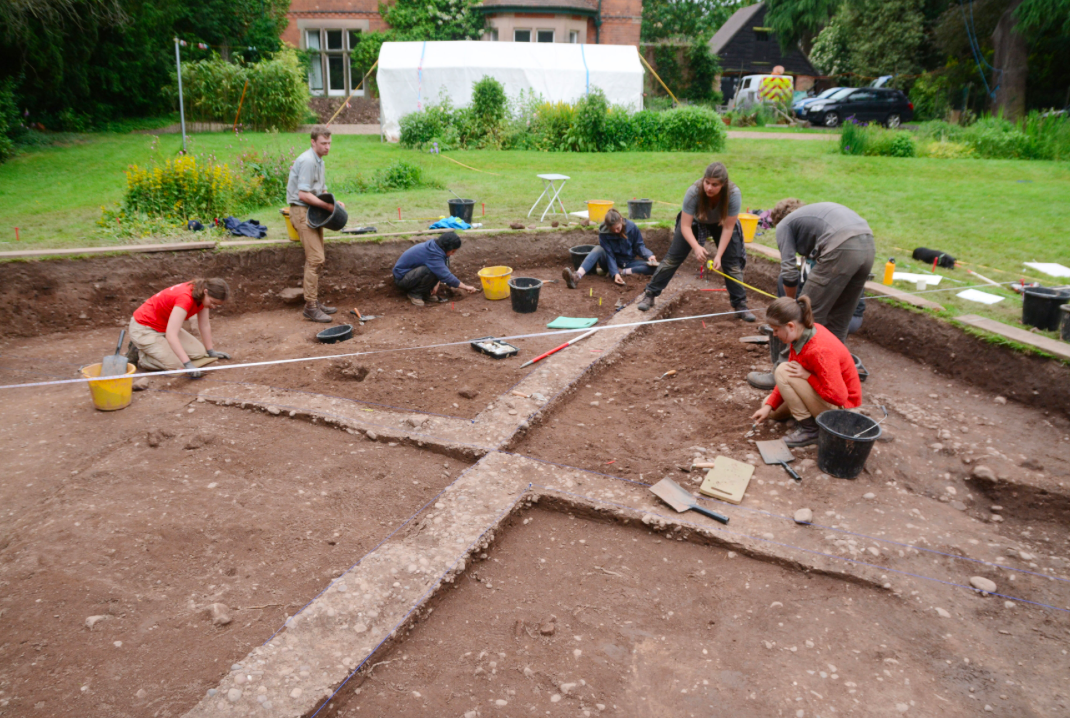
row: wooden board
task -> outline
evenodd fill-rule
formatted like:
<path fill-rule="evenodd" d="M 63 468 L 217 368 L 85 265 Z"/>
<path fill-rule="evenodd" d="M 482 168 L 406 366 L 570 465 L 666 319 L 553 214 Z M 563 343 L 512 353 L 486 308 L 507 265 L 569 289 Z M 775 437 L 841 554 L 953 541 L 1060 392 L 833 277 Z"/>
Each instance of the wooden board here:
<path fill-rule="evenodd" d="M 737 505 L 741 503 L 755 469 L 753 465 L 737 461 L 724 456 L 716 456 L 714 463 L 714 468 L 710 469 L 699 490 L 704 495 L 722 500 Z"/>
<path fill-rule="evenodd" d="M 0 252 L 0 258 L 24 258 L 85 255 L 115 253 L 149 253 L 156 252 L 189 251 L 215 249 L 217 243 L 213 241 L 207 242 L 190 242 L 163 244 L 137 245 L 120 245 L 99 247 L 64 249 L 49 249 Z"/>
<path fill-rule="evenodd" d="M 964 315 L 955 318 L 955 321 L 994 333 L 1020 343 L 1028 345 L 1063 359 L 1070 360 L 1070 344 L 1059 341 L 993 320 L 975 315 Z"/>

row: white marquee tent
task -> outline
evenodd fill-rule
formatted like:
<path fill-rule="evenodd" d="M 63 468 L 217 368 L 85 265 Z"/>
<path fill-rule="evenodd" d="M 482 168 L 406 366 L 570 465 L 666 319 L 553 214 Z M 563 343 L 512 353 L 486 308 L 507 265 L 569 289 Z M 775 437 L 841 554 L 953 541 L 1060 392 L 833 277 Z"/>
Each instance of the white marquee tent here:
<path fill-rule="evenodd" d="M 595 87 L 601 89 L 611 103 L 637 110 L 642 108 L 643 72 L 636 46 L 466 41 L 434 41 L 430 42 L 387 42 L 382 45 L 377 72 L 382 130 L 387 141 L 396 142 L 400 136 L 400 117 L 438 102 L 441 90 L 456 108 L 470 104 L 473 84 L 484 76 L 491 76 L 502 83 L 510 99 L 529 89 L 551 102 L 575 102 Z"/>

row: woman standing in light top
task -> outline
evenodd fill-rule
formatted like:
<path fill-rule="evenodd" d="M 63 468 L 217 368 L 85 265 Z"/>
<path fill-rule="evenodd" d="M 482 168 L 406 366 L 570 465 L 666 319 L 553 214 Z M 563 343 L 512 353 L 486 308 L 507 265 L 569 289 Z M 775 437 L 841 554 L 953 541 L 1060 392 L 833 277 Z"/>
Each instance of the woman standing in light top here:
<path fill-rule="evenodd" d="M 740 188 L 729 181 L 727 169 L 722 162 L 713 162 L 706 168 L 703 178 L 693 184 L 685 194 L 681 211 L 677 216 L 673 239 L 668 251 L 652 277 L 638 306 L 639 311 L 646 311 L 654 306 L 656 297 L 660 295 L 688 255 L 693 252 L 700 264 L 705 264 L 709 255 L 705 247 L 707 239 L 712 238 L 716 241 L 716 249 L 712 259 L 714 268 L 742 282 L 746 259 L 741 226 L 738 220 L 742 204 Z M 746 290 L 739 282 L 726 278 L 725 283 L 732 306 L 738 317 L 748 322 L 755 322 L 755 317 L 747 308 Z"/>

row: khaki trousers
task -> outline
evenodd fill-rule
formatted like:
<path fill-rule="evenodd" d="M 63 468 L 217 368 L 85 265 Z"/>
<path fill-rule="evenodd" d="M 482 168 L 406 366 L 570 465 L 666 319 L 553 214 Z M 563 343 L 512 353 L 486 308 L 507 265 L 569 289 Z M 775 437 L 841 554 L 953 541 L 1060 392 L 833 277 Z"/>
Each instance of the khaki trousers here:
<path fill-rule="evenodd" d="M 784 402 L 793 417 L 798 421 L 817 416 L 824 411 L 841 408 L 830 404 L 820 397 L 807 380 L 788 376 L 786 367 L 788 363 L 782 363 L 775 368 L 774 373 L 776 383 Z"/>
<path fill-rule="evenodd" d="M 139 365 L 141 369 L 157 371 L 183 369 L 183 365 L 168 343 L 164 334 L 142 325 L 132 318 L 128 330 L 130 339 L 139 350 Z M 185 329 L 180 329 L 178 334 L 180 344 L 191 360 L 199 368 L 215 361 L 215 358 L 209 357 L 203 344 Z"/>
<path fill-rule="evenodd" d="M 308 208 L 300 205 L 290 205 L 290 220 L 298 234 L 305 252 L 306 258 L 303 281 L 304 296 L 306 303 L 316 302 L 318 298 L 318 290 L 319 280 L 325 261 L 325 254 L 323 234 L 322 228 L 314 229 L 308 226 L 307 221 Z"/>

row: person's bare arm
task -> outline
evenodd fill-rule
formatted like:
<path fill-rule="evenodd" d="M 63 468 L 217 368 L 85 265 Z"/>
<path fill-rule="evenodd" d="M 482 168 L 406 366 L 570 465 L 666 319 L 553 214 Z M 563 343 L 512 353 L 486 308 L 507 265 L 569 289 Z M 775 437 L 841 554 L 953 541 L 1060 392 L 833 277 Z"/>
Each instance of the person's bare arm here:
<path fill-rule="evenodd" d="M 335 206 L 320 199 L 315 195 L 308 191 L 300 190 L 298 193 L 299 200 L 310 206 L 315 206 L 330 212 L 334 212 L 334 207 Z"/>
<path fill-rule="evenodd" d="M 182 364 L 190 363 L 190 359 L 184 350 L 179 339 L 179 333 L 183 323 L 187 317 L 187 313 L 185 309 L 175 306 L 169 317 L 165 333 L 165 339 L 170 347 Z"/>
<path fill-rule="evenodd" d="M 699 243 L 694 236 L 691 226 L 694 216 L 682 211 L 681 216 L 681 233 L 685 240 L 692 248 L 692 250 L 700 264 L 706 261 L 708 254 L 704 248 Z"/>
<path fill-rule="evenodd" d="M 722 229 L 714 259 L 714 269 L 718 271 L 722 271 L 722 265 L 721 261 L 731 239 L 739 215 L 725 218 L 721 225 Z"/>
<path fill-rule="evenodd" d="M 213 345 L 209 314 L 209 309 L 205 306 L 197 315 L 198 327 L 202 343 L 207 351 L 212 351 Z"/>

